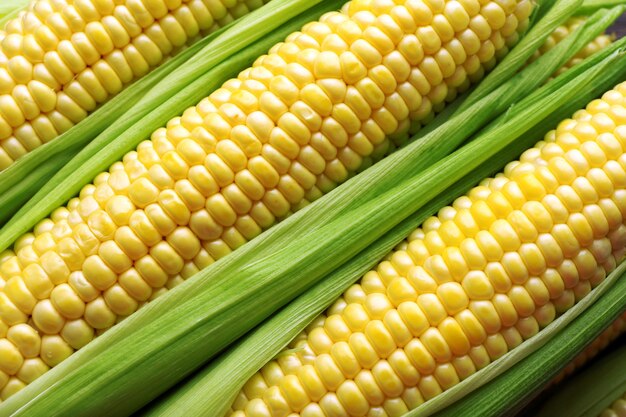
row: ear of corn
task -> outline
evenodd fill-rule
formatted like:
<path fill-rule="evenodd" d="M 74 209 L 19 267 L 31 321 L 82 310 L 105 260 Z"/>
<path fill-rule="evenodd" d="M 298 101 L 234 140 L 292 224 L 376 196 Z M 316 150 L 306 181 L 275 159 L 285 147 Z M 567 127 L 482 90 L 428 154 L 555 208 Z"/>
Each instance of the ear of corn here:
<path fill-rule="evenodd" d="M 64 132 L 133 80 L 146 74 L 149 70 L 190 42 L 263 4 L 262 0 L 229 1 L 224 3 L 200 0 L 150 3 L 148 7 L 140 2 L 82 2 L 76 5 L 70 2 L 51 2 L 37 0 L 15 18 L 7 23 L 4 34 L 0 37 L 1 83 L 0 91 L 0 170 L 6 168 L 21 156 Z"/>
<path fill-rule="evenodd" d="M 517 34 L 531 10 L 528 0 L 518 2 L 463 5 L 459 2 L 394 5 L 382 1 L 378 8 L 356 1 L 347 4 L 342 13 L 330 13 L 272 49 L 251 68 L 152 135 L 152 141 L 144 143 L 81 191 L 81 195 L 35 228 L 35 233 L 21 237 L 0 267 L 0 318 L 8 328 L 0 346 L 0 370 L 11 376 L 0 393 L 3 400 L 65 358 L 142 305 L 238 247 L 276 222 L 343 182 L 371 158 L 385 151 L 389 143 L 385 135 L 410 129 L 411 120 L 418 123 L 431 114 L 433 104 L 442 103 L 450 92 L 465 88 L 471 77 L 481 77 L 485 63 L 495 59 L 495 50 L 517 39 Z M 27 378 L 20 378 L 20 368 L 33 362 L 37 365 Z M 38 353 L 28 350 L 35 343 Z"/>
<path fill-rule="evenodd" d="M 445 122 L 453 113 L 461 113 L 477 103 L 481 98 L 498 87 L 505 80 L 511 77 L 522 68 L 527 61 L 546 38 L 544 34 L 557 27 L 557 23 L 569 16 L 567 10 L 570 6 L 576 8 L 576 4 L 559 4 L 558 8 L 552 9 L 549 14 L 534 25 L 528 35 L 522 39 L 519 45 L 509 54 L 504 59 L 467 97 L 462 99 L 460 103 L 455 102 L 453 106 L 449 106 L 411 140 L 416 140 L 422 138 Z M 545 52 L 543 56 L 549 55 L 550 59 L 544 58 L 544 62 L 552 62 L 555 68 L 559 68 L 566 64 L 566 59 L 571 59 L 572 53 L 585 45 L 609 27 L 624 11 L 626 6 L 622 5 L 609 9 L 603 9 L 599 10 L 587 19 L 563 40 L 559 48 L 552 48 Z M 543 74 L 538 73 L 532 77 L 544 79 Z M 542 8 L 545 10 L 546 4 L 542 4 Z"/>
<path fill-rule="evenodd" d="M 33 385 L 47 392 L 32 403 L 8 399 L 6 411 L 22 404 L 19 413 L 34 415 L 62 408 L 65 413 L 95 411 L 120 388 L 138 386 L 145 377 L 160 383 L 143 387 L 139 394 L 122 403 L 111 404 L 113 412 L 129 411 L 187 373 L 201 361 L 206 360 L 243 332 L 334 268 L 347 260 L 448 185 L 469 172 L 543 117 L 537 110 L 549 111 L 575 100 L 587 92 L 606 88 L 602 81 L 613 80 L 622 68 L 622 55 L 613 55 L 602 65 L 576 78 L 561 89 L 558 95 L 542 95 L 556 86 L 552 85 L 537 95 L 542 98 L 535 103 L 536 93 L 526 98 L 534 104 L 521 108 L 517 117 L 489 131 L 488 137 L 473 143 L 454 156 L 407 180 L 398 187 L 365 204 L 360 204 L 324 226 L 318 223 L 294 240 L 293 234 L 281 234 L 314 219 L 296 214 L 262 237 L 199 273 L 196 277 L 211 276 L 216 280 L 200 283 L 200 279 L 185 282 L 180 290 L 166 294 L 161 302 L 153 303 L 109 331 L 108 344 L 96 342 L 87 345 L 67 366 L 59 365 L 59 372 L 66 371 L 62 380 L 54 381 L 54 391 L 45 388 L 54 378 Z M 410 152 L 414 147 L 410 145 L 398 154 L 391 155 L 396 164 L 401 157 L 416 156 Z M 250 263 L 246 255 L 252 249 L 262 257 L 258 262 Z M 96 387 L 100 395 L 84 400 L 84 395 Z M 88 366 L 79 365 L 97 354 L 99 359 Z M 340 204 L 338 200 L 327 200 L 324 209 Z M 393 178 L 383 175 L 377 178 L 378 185 Z M 142 372 L 126 372 L 140 363 Z M 371 185 L 366 189 L 350 189 L 362 193 L 373 191 Z M 287 251 L 281 239 L 289 239 L 291 243 Z M 467 160 L 467 155 L 477 156 L 473 161 Z M 390 159 L 384 159 L 382 167 L 388 164 Z M 311 248 L 310 241 L 320 242 Z M 82 385 L 76 392 L 78 379 Z M 194 293 L 192 300 L 185 298 Z M 54 398 L 64 398 L 58 403 Z M 377 165 L 374 172 L 382 169 Z M 351 184 L 359 183 L 357 178 Z"/>
<path fill-rule="evenodd" d="M 531 17 L 533 21 L 538 20 L 535 24 L 531 26 L 531 31 L 521 41 L 520 45 L 504 58 L 502 63 L 493 72 L 489 74 L 485 82 L 479 84 L 472 92 L 470 97 L 463 104 L 457 112 L 461 112 L 486 96 L 516 73 L 539 46 L 544 42 L 547 37 L 558 25 L 563 23 L 580 6 L 580 2 L 563 2 L 550 0 L 540 3 L 533 13 Z M 560 7 L 554 7 L 555 3 Z"/>
<path fill-rule="evenodd" d="M 32 219 L 39 219 L 43 217 L 49 211 L 56 208 L 58 202 L 55 202 L 52 206 L 48 205 L 44 208 L 39 207 L 35 210 L 29 211 L 25 217 L 27 221 L 32 222 Z M 36 197 L 46 196 L 50 194 L 57 196 L 60 195 L 59 190 L 54 190 L 48 189 L 45 193 L 41 193 Z M 71 192 L 78 192 L 81 188 L 77 186 L 75 181 L 72 190 L 67 197 L 73 193 Z M 12 232 L 18 228 L 11 224 L 12 240 L 19 236 Z M 29 227 L 35 226 L 31 224 L 27 227 L 19 226 L 23 231 L 20 232 L 20 234 Z M 72 176 L 68 175 L 64 178 L 64 182 L 72 181 L 66 177 L 74 177 Z M 68 194 L 67 188 L 65 188 L 64 193 Z M 2 243 L 6 242 L 8 241 L 2 238 Z M 442 93 L 443 89 L 440 89 L 438 91 Z"/>
<path fill-rule="evenodd" d="M 370 413 L 400 415 L 447 390 L 534 335 L 590 292 L 624 258 L 626 231 L 622 217 L 626 207 L 619 202 L 626 173 L 619 163 L 624 153 L 620 138 L 626 142 L 626 85 L 619 86 L 562 124 L 539 144 L 524 153 L 518 162 L 509 164 L 502 175 L 486 180 L 413 232 L 404 245 L 352 287 L 290 347 L 295 350 L 269 363 L 247 383 L 234 404 L 232 416 L 313 415 L 366 415 Z"/>

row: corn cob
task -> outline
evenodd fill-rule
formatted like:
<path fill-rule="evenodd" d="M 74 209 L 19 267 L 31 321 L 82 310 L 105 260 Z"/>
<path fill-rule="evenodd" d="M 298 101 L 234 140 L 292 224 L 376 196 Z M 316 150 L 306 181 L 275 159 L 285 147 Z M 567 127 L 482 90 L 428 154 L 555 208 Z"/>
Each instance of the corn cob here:
<path fill-rule="evenodd" d="M 557 384 L 583 366 L 595 357 L 611 343 L 626 331 L 626 312 L 616 319 L 614 323 L 603 332 L 582 352 L 569 364 L 566 366 L 560 374 L 556 376 L 552 383 Z"/>
<path fill-rule="evenodd" d="M 626 392 L 624 395 L 612 403 L 610 407 L 603 411 L 598 417 L 626 417 Z"/>
<path fill-rule="evenodd" d="M 152 1 L 130 0 L 77 1 L 59 0 L 34 0 L 27 9 L 6 24 L 5 31 L 0 32 L 0 170 L 4 169 L 21 156 L 64 132 L 84 118 L 99 105 L 118 92 L 127 84 L 144 75 L 152 68 L 194 40 L 263 5 L 267 0 L 162 0 Z"/>
<path fill-rule="evenodd" d="M 571 18 L 563 25 L 559 27 L 548 37 L 546 41 L 533 55 L 528 62 L 532 62 L 552 48 L 580 26 L 585 21 L 585 17 L 576 16 Z M 609 45 L 614 39 L 614 35 L 601 34 L 573 57 L 565 64 L 556 71 L 553 75 L 555 77 L 561 74 L 590 56 Z"/>
<path fill-rule="evenodd" d="M 410 1 L 398 5 L 388 0 L 357 1 L 346 4 L 342 12 L 330 13 L 293 34 L 233 80 L 160 130 L 96 179 L 75 198 L 17 241 L 13 251 L 1 255 L 0 273 L 0 383 L 0 398 L 5 399 L 142 305 L 260 233 L 264 229 L 346 180 L 374 154 L 383 154 L 389 142 L 385 135 L 416 128 L 449 93 L 482 76 L 485 64 L 493 60 L 497 50 L 515 42 L 527 24 L 532 5 L 529 0 L 509 1 Z"/>
<path fill-rule="evenodd" d="M 598 285 L 624 256 L 626 241 L 626 152 L 626 82 L 561 123 L 540 142 L 506 167 L 503 173 L 485 181 L 429 219 L 375 269 L 367 273 L 297 339 L 292 345 L 247 382 L 232 407 L 231 416 L 322 416 L 365 415 L 398 416 L 443 392 L 531 337 Z"/>

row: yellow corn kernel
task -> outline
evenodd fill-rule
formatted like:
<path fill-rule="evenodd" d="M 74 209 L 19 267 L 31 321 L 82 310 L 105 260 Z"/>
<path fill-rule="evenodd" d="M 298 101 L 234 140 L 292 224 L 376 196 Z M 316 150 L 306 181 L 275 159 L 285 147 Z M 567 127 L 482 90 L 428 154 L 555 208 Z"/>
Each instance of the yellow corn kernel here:
<path fill-rule="evenodd" d="M 523 156 L 523 162 L 509 164 L 503 175 L 484 181 L 449 207 L 441 210 L 439 216 L 428 220 L 374 270 L 369 272 L 329 310 L 309 327 L 280 357 L 293 356 L 301 362 L 312 360 L 326 389 L 335 393 L 308 399 L 321 405 L 324 399 L 346 398 L 340 405 L 361 414 L 374 413 L 379 406 L 402 413 L 448 389 L 533 336 L 597 285 L 624 257 L 624 243 L 607 237 L 623 227 L 623 215 L 610 222 L 598 203 L 601 198 L 609 198 L 623 214 L 626 204 L 619 196 L 624 192 L 614 181 L 584 184 L 587 199 L 577 190 L 578 201 L 573 201 L 566 214 L 559 214 L 559 207 L 551 207 L 552 196 L 563 194 L 563 184 L 544 189 L 540 178 L 548 178 L 549 171 L 561 168 L 549 163 L 564 153 L 555 148 L 591 153 L 605 137 L 587 134 L 589 112 L 603 107 L 594 101 L 589 110 L 579 111 Z M 257 373 L 256 384 L 268 387 L 249 393 L 248 401 L 233 403 L 231 416 L 239 411 L 248 416 L 248 403 L 268 400 L 266 392 L 272 392 L 275 398 L 282 395 L 284 376 L 275 375 L 272 379 Z M 613 151 L 603 151 L 603 159 L 584 157 L 602 167 L 622 159 L 623 149 L 617 146 Z M 494 195 L 507 200 L 511 207 L 498 220 L 487 203 Z M 489 261 L 476 262 L 477 268 L 470 271 L 463 256 L 455 256 L 456 245 L 462 245 L 473 258 L 486 257 Z M 626 84 L 620 84 L 601 99 L 626 104 Z M 597 169 L 589 164 L 580 167 L 569 182 L 582 184 Z M 289 380 L 308 392 L 309 379 L 303 377 L 295 370 Z M 450 239 L 453 230 L 462 230 L 475 227 L 472 237 Z M 622 318 L 604 333 L 610 338 L 620 333 L 624 327 Z M 618 133 L 626 133 L 624 123 L 605 111 Z M 563 251 L 541 250 L 552 245 L 545 237 L 559 235 L 555 243 Z M 283 413 L 298 413 L 307 399 L 299 398 L 297 408 L 291 404 Z M 606 340 L 594 343 L 585 357 L 598 351 Z M 402 395 L 407 389 L 417 389 L 411 402 Z M 354 298 L 351 293 L 360 287 L 368 296 Z M 549 155 L 539 151 L 546 142 L 554 148 Z M 489 19 L 499 19 L 498 9 L 491 8 Z M 343 352 L 345 343 L 351 348 L 352 356 Z M 463 271 L 453 278 L 452 270 Z"/>

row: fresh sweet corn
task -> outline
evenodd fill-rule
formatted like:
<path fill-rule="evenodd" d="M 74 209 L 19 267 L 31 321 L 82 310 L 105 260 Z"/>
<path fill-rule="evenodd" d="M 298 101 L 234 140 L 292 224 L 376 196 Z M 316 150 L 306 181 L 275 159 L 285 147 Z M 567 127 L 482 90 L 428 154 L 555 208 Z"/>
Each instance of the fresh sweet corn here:
<path fill-rule="evenodd" d="M 603 350 L 612 342 L 620 336 L 626 331 L 626 312 L 625 312 L 619 317 L 604 331 L 583 351 L 570 363 L 562 371 L 552 382 L 554 384 L 560 382 L 583 366 L 597 355 Z"/>
<path fill-rule="evenodd" d="M 398 416 L 445 391 L 530 338 L 591 291 L 623 259 L 626 252 L 626 82 L 559 124 L 545 139 L 506 166 L 504 173 L 486 180 L 430 218 L 380 264 L 349 289 L 325 314 L 313 322 L 292 344 L 246 383 L 228 414 L 234 417 L 288 416 Z"/>
<path fill-rule="evenodd" d="M 571 18 L 563 25 L 559 27 L 547 38 L 545 42 L 533 55 L 528 62 L 532 62 L 550 50 L 585 22 L 586 17 L 576 16 Z M 561 74 L 595 53 L 609 45 L 614 39 L 614 35 L 601 34 L 588 44 L 566 63 L 556 71 L 553 75 L 555 77 Z"/>
<path fill-rule="evenodd" d="M 626 417 L 626 392 L 623 396 L 612 403 L 611 406 L 604 410 L 598 417 Z"/>
<path fill-rule="evenodd" d="M 0 32 L 0 170 L 4 169 L 21 156 L 56 137 L 83 119 L 100 104 L 119 92 L 126 85 L 141 76 L 192 41 L 263 5 L 267 0 L 33 0 L 29 7 L 7 23 L 4 31 Z"/>
<path fill-rule="evenodd" d="M 408 0 L 400 3 L 389 0 L 354 0 L 338 12 L 329 13 L 287 38 L 245 71 L 167 125 L 99 176 L 65 207 L 60 208 L 16 242 L 13 250 L 0 255 L 0 399 L 5 399 L 138 308 L 262 232 L 266 228 L 330 190 L 387 150 L 390 135 L 415 130 L 446 97 L 484 75 L 485 66 L 493 63 L 497 52 L 518 40 L 518 31 L 525 29 L 532 6 L 531 0 L 503 0 L 480 2 L 476 0 Z"/>

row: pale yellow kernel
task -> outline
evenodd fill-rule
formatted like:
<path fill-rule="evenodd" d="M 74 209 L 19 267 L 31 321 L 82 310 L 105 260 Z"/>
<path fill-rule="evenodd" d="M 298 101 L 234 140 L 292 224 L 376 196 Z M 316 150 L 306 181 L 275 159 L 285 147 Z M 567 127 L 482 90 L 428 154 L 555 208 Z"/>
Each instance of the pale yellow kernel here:
<path fill-rule="evenodd" d="M 19 324 L 10 327 L 6 333 L 6 338 L 18 348 L 22 356 L 26 358 L 34 358 L 39 355 L 41 343 L 41 337 L 37 331 L 32 327 L 26 324 Z"/>
<path fill-rule="evenodd" d="M 465 291 L 463 286 L 455 282 L 448 282 L 440 285 L 437 289 L 437 294 L 448 314 L 453 315 L 465 309 L 469 302 L 468 296 Z"/>
<path fill-rule="evenodd" d="M 281 381 L 279 386 L 281 391 L 284 395 L 284 397 L 292 410 L 297 411 L 303 408 L 310 402 L 306 392 L 302 386 L 298 378 L 294 375 L 286 375 Z"/>
<path fill-rule="evenodd" d="M 30 314 L 37 302 L 37 299 L 33 296 L 20 276 L 14 276 L 6 281 L 2 290 L 6 295 L 18 309 L 27 314 Z"/>
<path fill-rule="evenodd" d="M 425 314 L 417 304 L 413 302 L 404 302 L 398 306 L 398 312 L 404 323 L 414 336 L 420 336 L 430 325 Z"/>
<path fill-rule="evenodd" d="M 117 279 L 117 275 L 103 260 L 99 255 L 93 255 L 86 258 L 84 262 L 82 270 L 85 278 L 97 289 L 101 291 L 110 287 Z"/>
<path fill-rule="evenodd" d="M 408 327 L 403 320 L 402 316 L 395 309 L 387 312 L 383 320 L 386 327 L 389 331 L 395 342 L 397 346 L 403 346 L 407 343 L 412 339 L 412 335 L 411 331 Z"/>
<path fill-rule="evenodd" d="M 427 400 L 432 398 L 438 395 L 443 391 L 436 379 L 434 375 L 427 375 L 421 379 L 418 385 L 419 390 L 423 397 Z"/>
<path fill-rule="evenodd" d="M 323 397 L 327 390 L 319 374 L 316 369 L 313 365 L 305 365 L 297 369 L 296 374 L 303 385 L 312 401 L 319 401 Z"/>
<path fill-rule="evenodd" d="M 270 411 L 267 406 L 265 402 L 260 398 L 256 398 L 247 403 L 244 416 L 259 417 L 267 417 L 271 416 Z"/>
<path fill-rule="evenodd" d="M 108 307 L 110 308 L 112 312 L 120 316 L 127 316 L 135 312 L 138 308 L 138 304 L 120 285 L 116 284 L 103 293 L 103 297 Z"/>
<path fill-rule="evenodd" d="M 432 353 L 435 359 L 440 362 L 445 362 L 450 360 L 452 353 L 448 344 L 439 330 L 435 328 L 430 328 L 423 333 L 420 339 L 431 353 Z"/>
<path fill-rule="evenodd" d="M 368 411 L 370 406 L 365 396 L 359 389 L 358 385 L 353 381 L 347 380 L 337 390 L 337 397 L 342 404 L 344 404 L 346 411 L 352 415 L 364 415 Z"/>
<path fill-rule="evenodd" d="M 358 361 L 364 368 L 368 368 L 374 365 L 381 355 L 380 351 L 384 351 L 383 353 L 389 354 L 395 347 L 392 338 L 386 330 L 381 322 L 369 322 L 366 326 L 366 331 L 370 336 L 360 333 L 354 333 L 350 336 L 349 343 Z M 369 341 L 371 337 L 377 338 L 377 349 L 372 345 L 374 341 Z"/>
<path fill-rule="evenodd" d="M 492 361 L 502 356 L 508 352 L 508 347 L 505 339 L 502 334 L 498 333 L 499 334 L 489 335 L 484 344 L 484 345 Z"/>
<path fill-rule="evenodd" d="M 91 213 L 87 219 L 87 223 L 90 228 L 92 232 L 98 239 L 102 241 L 107 240 L 112 238 L 117 227 L 111 218 L 104 210 L 98 210 Z"/>
<path fill-rule="evenodd" d="M 84 316 L 85 321 L 91 326 L 96 329 L 106 329 L 112 326 L 117 318 L 115 314 L 108 306 L 104 298 L 101 296 L 87 304 Z"/>
<path fill-rule="evenodd" d="M 346 341 L 340 341 L 333 346 L 330 353 L 333 359 L 344 375 L 348 378 L 354 378 L 361 369 L 361 367 L 355 355 Z"/>
<path fill-rule="evenodd" d="M 388 397 L 396 397 L 400 395 L 404 389 L 404 385 L 402 381 L 391 366 L 389 362 L 384 360 L 381 360 L 373 367 L 371 371 L 374 378 L 383 392 Z"/>
<path fill-rule="evenodd" d="M 17 373 L 20 367 L 22 366 L 24 359 L 17 347 L 7 339 L 0 339 L 0 352 L 2 353 L 0 361 L 0 371 L 1 371 L 9 375 L 13 375 Z"/>
<path fill-rule="evenodd" d="M 41 376 L 50 369 L 40 358 L 33 358 L 29 359 L 26 359 L 23 364 L 16 376 L 22 381 L 28 384 L 32 382 Z"/>
<path fill-rule="evenodd" d="M 58 334 L 65 323 L 64 317 L 59 313 L 50 300 L 42 300 L 33 308 L 32 318 L 38 329 L 47 334 Z"/>
<path fill-rule="evenodd" d="M 57 365 L 67 358 L 73 353 L 73 349 L 58 335 L 46 335 L 42 337 L 41 353 L 40 357 L 48 366 L 53 367 Z"/>
<path fill-rule="evenodd" d="M 171 246 L 167 242 L 163 241 L 150 248 L 150 255 L 166 273 L 173 275 L 179 272 L 183 266 L 183 260 Z M 153 276 L 146 276 L 140 269 L 139 271 L 146 280 L 152 280 Z M 145 257 L 141 259 L 147 259 Z M 137 264 L 135 266 L 137 269 Z"/>
<path fill-rule="evenodd" d="M 465 277 L 462 282 L 463 287 L 472 300 L 489 300 L 494 294 L 494 288 L 486 274 L 481 271 L 470 271 Z"/>
<path fill-rule="evenodd" d="M 2 400 L 6 400 L 10 397 L 14 395 L 21 390 L 26 387 L 26 384 L 16 377 L 11 377 L 8 381 L 0 393 L 0 397 Z"/>
<path fill-rule="evenodd" d="M 385 394 L 381 390 L 376 381 L 371 371 L 367 370 L 363 370 L 356 376 L 354 380 L 360 390 L 366 398 L 370 404 L 381 404 L 385 398 Z"/>
<path fill-rule="evenodd" d="M 83 316 L 85 308 L 85 304 L 69 284 L 61 284 L 52 291 L 50 300 L 57 311 L 67 319 L 77 319 Z"/>

